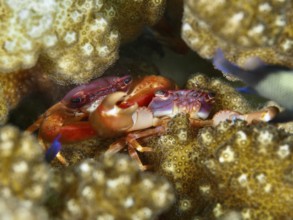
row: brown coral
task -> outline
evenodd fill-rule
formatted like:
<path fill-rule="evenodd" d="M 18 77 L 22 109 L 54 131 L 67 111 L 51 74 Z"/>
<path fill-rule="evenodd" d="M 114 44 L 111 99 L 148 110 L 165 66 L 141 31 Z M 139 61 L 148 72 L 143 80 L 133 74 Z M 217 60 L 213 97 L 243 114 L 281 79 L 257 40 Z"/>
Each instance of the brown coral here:
<path fill-rule="evenodd" d="M 51 196 L 51 200 L 60 202 L 59 213 L 54 214 L 61 215 L 63 219 L 129 219 L 153 219 L 169 207 L 174 202 L 174 196 L 172 187 L 165 179 L 154 174 L 148 173 L 141 173 L 136 163 L 126 156 L 117 154 L 115 155 L 102 157 L 99 161 L 89 159 L 82 162 L 69 170 L 57 171 L 53 178 L 50 182 L 51 186 L 49 190 L 49 194 L 56 194 Z M 53 215 L 56 210 L 56 202 L 48 204 Z"/>
<path fill-rule="evenodd" d="M 46 72 L 60 84 L 71 83 L 81 83 L 89 80 L 102 74 L 105 69 L 117 59 L 120 39 L 126 40 L 132 38 L 137 35 L 144 25 L 153 25 L 161 15 L 165 4 L 165 0 L 155 1 L 105 1 L 101 0 L 97 1 L 89 0 L 80 1 L 70 0 L 65 1 L 53 0 L 44 2 L 30 1 L 24 1 L 20 4 L 12 0 L 0 3 L 1 26 L 3 34 L 0 38 L 0 72 L 11 72 L 29 68 L 35 65 L 38 59 L 42 69 Z"/>
<path fill-rule="evenodd" d="M 35 83 L 35 79 L 34 74 L 30 71 L 19 71 L 21 72 L 17 72 L 8 74 L 0 74 L 0 125 L 5 123 L 6 122 L 9 110 L 15 107 L 23 97 L 27 95 L 32 91 L 32 87 Z"/>
<path fill-rule="evenodd" d="M 209 207 L 209 203 L 214 204 L 211 200 L 211 195 L 215 187 L 212 176 L 200 165 L 202 159 L 199 157 L 203 154 L 197 149 L 196 137 L 197 131 L 190 127 L 189 121 L 187 115 L 181 114 L 174 117 L 169 123 L 169 128 L 166 134 L 162 135 L 158 138 L 153 138 L 147 142 L 146 146 L 154 147 L 154 153 L 143 155 L 146 157 L 147 163 L 154 165 L 155 171 L 168 178 L 174 185 L 176 193 L 176 204 L 168 213 L 166 219 L 192 219 L 193 216 L 198 215 L 204 211 L 208 212 L 211 207 Z"/>
<path fill-rule="evenodd" d="M 195 216 L 210 219 L 214 219 L 229 215 L 231 210 L 235 210 L 237 215 L 245 219 L 282 219 L 286 217 L 293 217 L 291 209 L 293 202 L 292 171 L 293 150 L 293 136 L 273 126 L 265 124 L 249 125 L 239 120 L 235 123 L 223 122 L 215 128 L 211 127 L 200 129 L 198 133 L 190 125 L 186 115 L 178 115 L 169 123 L 169 129 L 166 134 L 148 141 L 146 145 L 154 147 L 154 155 L 145 155 L 155 166 L 155 170 L 165 176 L 174 183 L 177 195 L 176 212 L 170 212 L 168 217 L 174 219 L 190 219 Z"/>
<path fill-rule="evenodd" d="M 28 201 L 19 200 L 12 196 L 8 196 L 10 197 L 0 197 L 0 219 L 6 219 L 21 220 L 25 219 L 36 220 L 41 220 L 39 219 L 45 220 L 49 219 L 48 216 L 47 211 L 42 207 L 33 203 L 34 202 Z"/>
<path fill-rule="evenodd" d="M 14 127 L 10 126 L 5 126 L 0 129 L 0 163 L 1 168 L 0 177 L 0 194 L 3 195 L 11 194 L 18 198 L 37 202 L 41 202 L 44 198 L 44 191 L 49 175 L 49 171 L 48 167 L 45 163 L 43 153 L 40 146 L 35 138 L 31 135 L 27 133 L 22 133 Z"/>
<path fill-rule="evenodd" d="M 293 67 L 293 23 L 292 2 L 289 0 L 282 1 L 266 0 L 250 1 L 240 0 L 234 1 L 230 0 L 218 1 L 201 1 L 186 0 L 184 8 L 184 19 L 182 29 L 183 33 L 183 37 L 189 46 L 200 54 L 203 58 L 212 58 L 217 48 L 221 48 L 225 51 L 225 56 L 231 61 L 236 63 L 240 66 L 244 65 L 248 57 L 257 56 L 266 62 L 272 64 L 278 64 Z"/>
<path fill-rule="evenodd" d="M 58 96 L 57 91 L 60 90 L 62 91 L 63 88 L 56 89 L 57 85 L 44 74 L 38 66 L 29 69 L 11 73 L 7 74 L 0 74 L 0 125 L 5 123 L 7 119 L 9 111 L 14 108 L 26 97 L 36 91 L 46 94 L 53 90 L 56 91 L 54 95 Z M 52 94 L 50 92 L 50 98 L 52 98 Z"/>
<path fill-rule="evenodd" d="M 293 217 L 291 208 L 293 203 L 292 165 L 293 155 L 292 151 L 293 147 L 293 136 L 272 126 L 265 124 L 261 124 L 248 126 L 244 123 L 240 121 L 234 124 L 228 123 L 223 123 L 215 128 L 202 129 L 199 134 L 199 147 L 206 150 L 208 155 L 204 162 L 205 165 L 213 175 L 220 189 L 214 197 L 219 199 L 223 207 L 240 209 L 243 218 L 252 219 L 266 219 L 271 218 L 282 219 L 286 217 Z"/>

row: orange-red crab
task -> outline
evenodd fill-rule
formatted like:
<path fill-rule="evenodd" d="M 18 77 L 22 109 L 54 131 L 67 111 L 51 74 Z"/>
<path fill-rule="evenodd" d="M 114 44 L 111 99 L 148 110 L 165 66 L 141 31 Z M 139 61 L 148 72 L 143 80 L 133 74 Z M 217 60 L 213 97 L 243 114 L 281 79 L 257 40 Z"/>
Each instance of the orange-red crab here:
<path fill-rule="evenodd" d="M 197 127 L 218 125 L 219 121 L 240 119 L 245 120 L 250 123 L 254 120 L 268 121 L 274 117 L 278 111 L 276 107 L 269 107 L 265 110 L 248 114 L 242 114 L 232 111 L 224 110 L 216 113 L 211 120 L 206 120 L 210 113 L 215 96 L 211 93 L 194 90 L 158 90 L 155 94 L 148 106 L 139 106 L 135 104 L 127 108 L 123 108 L 119 107 L 118 103 L 125 99 L 127 93 L 121 92 L 116 92 L 108 95 L 97 108 L 96 111 L 91 114 L 89 118 L 98 136 L 107 137 L 126 136 L 110 146 L 107 153 L 114 153 L 119 151 L 128 145 L 128 152 L 138 163 L 143 171 L 148 167 L 143 165 L 138 156 L 137 151 L 144 152 L 153 151 L 147 147 L 142 147 L 136 139 L 148 136 L 155 135 L 165 132 L 167 123 L 174 116 L 179 113 L 188 113 L 190 117 L 190 123 Z"/>
<path fill-rule="evenodd" d="M 127 93 L 127 99 L 120 103 L 120 108 L 126 108 L 135 104 L 141 106 L 146 105 L 151 101 L 154 94 L 158 89 L 175 89 L 176 85 L 168 79 L 161 76 L 153 75 L 133 78 L 132 76 L 128 75 L 122 77 L 114 76 L 107 76 L 101 77 L 94 81 L 77 87 L 70 91 L 62 100 L 51 107 L 34 123 L 27 129 L 30 133 L 39 130 L 38 136 L 40 140 L 47 142 L 53 142 L 58 135 L 58 140 L 62 143 L 74 143 L 98 136 L 94 127 L 98 125 L 93 125 L 100 122 L 89 121 L 89 117 L 92 113 L 107 95 L 117 91 L 122 91 Z M 66 160 L 59 154 L 57 156 L 62 163 L 66 164 Z"/>

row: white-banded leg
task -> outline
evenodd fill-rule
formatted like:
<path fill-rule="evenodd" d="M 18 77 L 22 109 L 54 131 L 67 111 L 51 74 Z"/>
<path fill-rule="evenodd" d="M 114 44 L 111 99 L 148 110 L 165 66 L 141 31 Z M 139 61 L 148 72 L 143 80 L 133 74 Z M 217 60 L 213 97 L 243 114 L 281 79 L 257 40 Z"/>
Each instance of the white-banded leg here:
<path fill-rule="evenodd" d="M 126 138 L 126 143 L 127 141 L 129 155 L 137 162 L 141 170 L 147 170 L 151 168 L 153 166 L 149 165 L 143 165 L 143 164 L 137 152 L 137 151 L 140 152 L 144 153 L 145 152 L 153 152 L 153 148 L 148 147 L 144 147 L 137 141 L 138 139 L 156 135 L 160 134 L 164 132 L 165 132 L 166 128 L 165 126 L 157 126 L 159 127 L 151 128 L 146 130 L 128 134 Z"/>
<path fill-rule="evenodd" d="M 126 138 L 124 137 L 125 138 L 120 138 L 120 139 L 111 144 L 105 153 L 108 154 L 112 154 L 117 153 L 123 149 L 124 147 L 125 149 L 126 143 Z"/>
<path fill-rule="evenodd" d="M 64 156 L 62 156 L 62 155 L 59 151 L 56 155 L 57 160 L 63 165 L 66 166 L 70 165 L 69 164 L 67 160 L 66 160 Z M 40 136 L 39 134 L 38 136 L 38 140 L 44 151 L 46 152 L 48 149 L 47 145 L 45 144 L 43 140 Z"/>

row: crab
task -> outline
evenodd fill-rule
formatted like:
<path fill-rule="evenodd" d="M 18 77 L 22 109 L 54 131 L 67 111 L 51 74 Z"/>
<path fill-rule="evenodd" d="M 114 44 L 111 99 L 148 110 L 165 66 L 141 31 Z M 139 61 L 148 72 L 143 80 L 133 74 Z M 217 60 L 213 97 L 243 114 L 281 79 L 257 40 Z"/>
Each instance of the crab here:
<path fill-rule="evenodd" d="M 170 80 L 164 77 L 153 75 L 141 77 L 133 79 L 130 75 L 119 77 L 102 77 L 88 84 L 79 86 L 71 91 L 59 102 L 50 108 L 34 123 L 26 130 L 32 132 L 39 130 L 38 136 L 41 142 L 50 142 L 60 150 L 60 143 L 74 143 L 92 138 L 120 138 L 110 146 L 106 152 L 109 154 L 123 150 L 126 146 L 130 155 L 138 164 L 142 170 L 148 169 L 150 165 L 144 165 L 138 156 L 138 152 L 151 152 L 151 148 L 141 146 L 138 139 L 154 135 L 162 134 L 166 131 L 168 122 L 178 113 L 184 113 L 188 114 L 191 125 L 198 128 L 206 126 L 214 126 L 223 121 L 241 119 L 251 123 L 255 121 L 269 121 L 276 115 L 278 111 L 276 107 L 269 107 L 263 110 L 246 114 L 241 114 L 237 112 L 228 110 L 223 110 L 217 113 L 212 118 L 210 115 L 214 102 L 215 94 L 207 91 L 195 90 L 179 90 L 177 86 Z M 65 165 L 68 165 L 66 159 L 58 152 L 56 156 L 59 161 Z"/>
<path fill-rule="evenodd" d="M 45 143 L 52 143 L 61 142 L 62 144 L 79 142 L 98 136 L 94 128 L 98 122 L 91 121 L 89 120 L 90 116 L 96 109 L 107 95 L 114 93 L 118 91 L 124 92 L 128 96 L 118 105 L 123 109 L 134 105 L 143 106 L 149 103 L 157 90 L 162 89 L 176 89 L 177 87 L 172 81 L 164 77 L 156 75 L 152 75 L 137 77 L 133 77 L 129 74 L 124 76 L 103 76 L 87 84 L 81 85 L 68 92 L 63 99 L 51 107 L 35 121 L 32 125 L 27 128 L 28 132 L 32 133 L 38 130 L 38 137 L 45 150 L 48 148 Z M 58 160 L 65 165 L 69 165 L 66 160 L 59 152 L 57 155 Z"/>
<path fill-rule="evenodd" d="M 126 145 L 130 155 L 138 164 L 142 170 L 148 169 L 150 165 L 144 165 L 138 156 L 138 152 L 152 152 L 152 148 L 141 146 L 137 139 L 160 134 L 166 132 L 168 122 L 178 113 L 185 113 L 189 115 L 189 120 L 192 126 L 199 128 L 205 126 L 214 126 L 218 124 L 222 121 L 229 120 L 233 121 L 239 119 L 247 121 L 247 123 L 252 123 L 258 121 L 268 121 L 275 117 L 278 112 L 277 108 L 272 106 L 262 110 L 246 114 L 241 114 L 237 112 L 228 110 L 223 110 L 218 112 L 210 119 L 209 119 L 213 104 L 215 95 L 209 92 L 197 90 L 157 90 L 148 105 L 141 106 L 134 104 L 126 108 L 121 108 L 118 103 L 120 103 L 127 99 L 127 94 L 123 92 L 117 92 L 107 95 L 94 112 L 90 115 L 89 119 L 98 136 L 109 138 L 123 136 L 110 146 L 106 153 L 111 154 L 123 150 Z"/>

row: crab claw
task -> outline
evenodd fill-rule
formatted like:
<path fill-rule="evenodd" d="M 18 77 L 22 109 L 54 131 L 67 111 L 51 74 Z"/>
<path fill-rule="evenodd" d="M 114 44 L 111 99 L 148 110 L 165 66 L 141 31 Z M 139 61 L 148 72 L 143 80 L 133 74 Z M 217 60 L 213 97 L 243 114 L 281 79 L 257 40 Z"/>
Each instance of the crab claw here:
<path fill-rule="evenodd" d="M 105 98 L 101 103 L 97 109 L 90 115 L 89 119 L 93 128 L 94 128 L 98 135 L 102 137 L 113 137 L 118 136 L 124 133 L 133 126 L 134 122 L 132 117 L 135 111 L 137 110 L 138 106 L 136 103 L 130 107 L 123 109 L 116 105 L 126 97 L 126 93 L 122 92 L 115 92 L 105 97 Z"/>
<path fill-rule="evenodd" d="M 257 111 L 246 114 L 241 114 L 237 112 L 228 110 L 223 110 L 215 114 L 212 120 L 213 120 L 213 124 L 214 126 L 219 124 L 219 123 L 223 121 L 228 120 L 235 121 L 233 120 L 239 119 L 244 120 L 249 124 L 253 123 L 255 121 L 260 121 L 267 122 L 273 119 L 279 112 L 278 108 L 274 106 L 270 106 L 266 108 L 258 111 Z"/>

